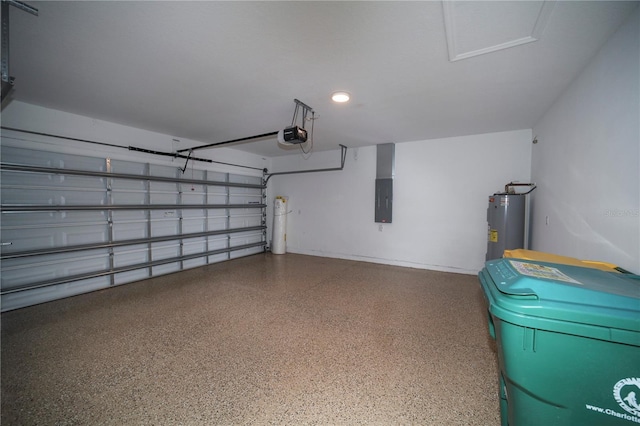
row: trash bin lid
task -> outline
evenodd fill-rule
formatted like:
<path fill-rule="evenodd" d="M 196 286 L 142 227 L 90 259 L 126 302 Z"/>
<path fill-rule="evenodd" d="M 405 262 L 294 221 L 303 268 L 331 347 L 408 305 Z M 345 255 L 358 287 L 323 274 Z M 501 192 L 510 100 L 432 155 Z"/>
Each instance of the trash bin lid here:
<path fill-rule="evenodd" d="M 513 258 L 533 260 L 551 263 L 563 264 L 594 268 L 604 270 L 610 272 L 628 272 L 623 269 L 609 262 L 588 260 L 581 260 L 574 258 L 545 252 L 523 249 L 514 249 L 512 250 L 505 250 L 503 254 L 503 258 Z"/>
<path fill-rule="evenodd" d="M 488 261 L 480 275 L 481 284 L 489 303 L 490 312 L 503 320 L 529 327 L 540 328 L 597 338 L 634 344 L 640 346 L 640 277 L 632 274 L 618 274 L 590 268 L 521 259 L 506 258 Z"/>

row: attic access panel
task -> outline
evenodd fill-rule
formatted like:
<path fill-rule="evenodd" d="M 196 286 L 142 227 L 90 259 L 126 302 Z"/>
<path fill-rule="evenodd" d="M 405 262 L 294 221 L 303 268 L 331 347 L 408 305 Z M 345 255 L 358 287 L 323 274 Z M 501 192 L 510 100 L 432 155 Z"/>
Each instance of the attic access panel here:
<path fill-rule="evenodd" d="M 546 27 L 554 6 L 554 1 L 550 0 L 543 1 L 443 1 L 443 11 L 450 61 L 456 61 L 509 48 L 539 40 Z"/>

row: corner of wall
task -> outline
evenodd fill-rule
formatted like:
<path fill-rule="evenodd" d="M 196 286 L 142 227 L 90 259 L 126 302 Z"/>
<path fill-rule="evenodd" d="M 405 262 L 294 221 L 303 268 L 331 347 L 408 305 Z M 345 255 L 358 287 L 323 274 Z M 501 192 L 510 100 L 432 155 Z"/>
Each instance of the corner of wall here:
<path fill-rule="evenodd" d="M 640 274 L 640 112 L 640 11 L 637 7 L 635 12 L 611 37 L 580 74 L 534 126 L 534 135 L 539 139 L 532 152 L 532 178 L 539 185 L 532 199 L 532 249 L 585 259 L 608 261 Z"/>

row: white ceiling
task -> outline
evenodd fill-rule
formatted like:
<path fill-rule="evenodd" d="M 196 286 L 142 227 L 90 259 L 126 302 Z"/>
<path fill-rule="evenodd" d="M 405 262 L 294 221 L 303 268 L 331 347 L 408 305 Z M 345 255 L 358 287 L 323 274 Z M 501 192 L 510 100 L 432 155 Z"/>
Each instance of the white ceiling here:
<path fill-rule="evenodd" d="M 534 2 L 530 1 L 460 2 L 446 4 L 446 17 L 441 2 L 296 1 L 276 2 L 132 2 L 29 2 L 40 11 L 38 18 L 11 7 L 10 70 L 16 81 L 12 99 L 208 143 L 224 141 L 280 130 L 291 124 L 296 97 L 316 111 L 314 150 L 336 149 L 339 143 L 351 147 L 531 128 L 639 2 L 591 1 Z M 279 148 L 274 138 L 232 146 L 264 156 L 277 156 L 298 152 Z M 352 93 L 352 101 L 344 105 L 331 104 L 330 94 L 337 89 Z"/>

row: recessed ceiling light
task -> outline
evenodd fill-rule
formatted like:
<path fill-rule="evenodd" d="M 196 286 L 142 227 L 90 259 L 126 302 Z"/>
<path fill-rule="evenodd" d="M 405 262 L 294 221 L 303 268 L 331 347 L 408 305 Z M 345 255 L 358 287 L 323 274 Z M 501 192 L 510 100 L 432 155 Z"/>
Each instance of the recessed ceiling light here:
<path fill-rule="evenodd" d="M 332 94 L 331 98 L 334 102 L 341 103 L 348 102 L 350 98 L 350 97 L 349 93 L 341 91 L 340 92 L 336 92 Z"/>

